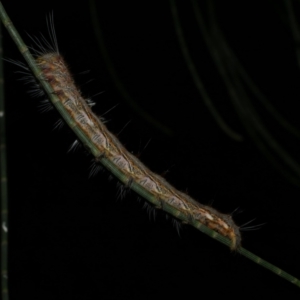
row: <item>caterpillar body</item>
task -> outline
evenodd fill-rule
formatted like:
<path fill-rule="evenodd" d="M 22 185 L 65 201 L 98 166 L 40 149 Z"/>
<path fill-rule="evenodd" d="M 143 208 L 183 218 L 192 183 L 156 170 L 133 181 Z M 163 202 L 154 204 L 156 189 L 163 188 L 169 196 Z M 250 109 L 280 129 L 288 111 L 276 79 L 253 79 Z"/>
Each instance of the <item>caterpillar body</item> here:
<path fill-rule="evenodd" d="M 120 179 L 127 188 L 131 188 L 151 202 L 156 208 L 161 209 L 171 214 L 176 218 L 197 228 L 201 228 L 202 224 L 230 240 L 230 246 L 231 250 L 238 250 L 241 246 L 241 240 L 240 227 L 235 224 L 231 216 L 226 214 L 221 213 L 209 206 L 201 204 L 186 194 L 177 190 L 162 177 L 154 173 L 148 168 L 136 157 L 129 152 L 121 143 L 116 136 L 109 131 L 103 121 L 92 112 L 91 107 L 94 103 L 89 99 L 84 99 L 76 85 L 64 59 L 59 52 L 53 20 L 51 15 L 47 23 L 51 42 L 50 44 L 43 36 L 42 41 L 32 38 L 35 44 L 39 49 L 32 48 L 35 54 L 35 61 L 41 72 L 42 80 L 46 81 L 52 87 L 52 93 L 56 94 L 56 99 L 64 109 L 67 114 L 68 124 L 74 131 L 75 127 L 80 133 L 79 138 L 91 151 L 95 158 L 96 162 L 100 162 Z M 41 88 L 33 90 L 35 95 L 41 95 Z M 27 70 L 28 70 L 23 64 L 15 63 Z M 43 110 L 48 110 L 44 103 Z M 29 82 L 33 81 L 31 76 Z"/>
<path fill-rule="evenodd" d="M 57 52 L 50 52 L 38 56 L 35 61 L 40 68 L 45 80 L 49 83 L 60 102 L 66 110 L 76 126 L 84 133 L 98 150 L 100 152 L 96 156 L 96 161 L 101 161 L 102 157 L 108 159 L 125 177 L 125 185 L 130 188 L 133 182 L 144 189 L 157 200 L 153 202 L 157 208 L 171 207 L 176 210 L 175 216 L 187 223 L 193 223 L 193 220 L 198 221 L 208 227 L 231 240 L 231 250 L 237 250 L 241 245 L 241 238 L 239 227 L 235 224 L 230 215 L 223 214 L 208 206 L 199 203 L 186 194 L 179 191 L 169 184 L 165 179 L 149 170 L 144 164 L 133 155 L 127 151 L 117 138 L 109 131 L 105 125 L 92 111 L 87 100 L 82 97 L 80 92 L 77 88 L 65 62 L 62 56 Z"/>

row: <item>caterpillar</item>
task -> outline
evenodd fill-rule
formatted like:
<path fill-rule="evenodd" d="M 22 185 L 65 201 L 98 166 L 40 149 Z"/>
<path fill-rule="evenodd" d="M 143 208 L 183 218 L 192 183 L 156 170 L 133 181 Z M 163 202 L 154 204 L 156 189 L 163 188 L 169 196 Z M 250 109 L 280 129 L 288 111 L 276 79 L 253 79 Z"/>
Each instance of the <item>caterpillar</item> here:
<path fill-rule="evenodd" d="M 199 222 L 216 232 L 227 238 L 231 241 L 230 246 L 231 250 L 238 250 L 241 246 L 241 236 L 239 228 L 234 222 L 231 216 L 219 212 L 215 209 L 199 203 L 186 194 L 179 191 L 171 185 L 162 177 L 154 173 L 148 168 L 136 157 L 126 150 L 116 136 L 111 133 L 101 119 L 94 114 L 91 109 L 92 104 L 91 100 L 83 98 L 73 79 L 66 63 L 64 59 L 59 52 L 54 28 L 50 20 L 48 23 L 50 38 L 53 46 L 44 39 L 45 48 L 39 40 L 33 39 L 41 50 L 34 50 L 36 54 L 35 60 L 41 71 L 43 79 L 48 82 L 61 105 L 63 106 L 71 120 L 71 127 L 76 127 L 84 136 L 88 138 L 96 150 L 92 151 L 96 162 L 100 162 L 123 179 L 122 181 L 127 188 L 131 188 L 135 190 L 139 193 L 147 193 L 152 198 L 151 202 L 156 208 L 165 210 L 185 223 L 193 225 L 195 222 Z"/>

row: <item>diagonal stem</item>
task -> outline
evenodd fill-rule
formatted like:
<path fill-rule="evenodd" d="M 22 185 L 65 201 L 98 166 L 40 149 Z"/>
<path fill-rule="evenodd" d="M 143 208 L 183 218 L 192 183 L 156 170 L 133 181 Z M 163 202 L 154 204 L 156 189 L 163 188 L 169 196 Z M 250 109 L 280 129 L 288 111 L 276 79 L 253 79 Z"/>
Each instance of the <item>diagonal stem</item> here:
<path fill-rule="evenodd" d="M 128 177 L 115 166 L 111 161 L 104 157 L 101 157 L 101 154 L 89 138 L 78 126 L 74 121 L 72 117 L 59 101 L 51 87 L 44 79 L 40 70 L 36 64 L 34 59 L 13 25 L 0 2 L 0 16 L 5 26 L 36 77 L 45 90 L 49 98 L 67 123 L 77 136 L 83 143 L 100 162 L 123 183 L 128 183 Z M 215 231 L 207 227 L 198 221 L 194 219 L 192 221 L 184 214 L 179 210 L 172 206 L 165 204 L 162 209 L 184 222 L 188 223 L 202 232 L 222 243 L 228 246 L 231 246 L 231 241 Z M 271 264 L 254 254 L 241 247 L 238 251 L 244 256 L 264 267 L 270 270 L 279 276 L 300 287 L 300 280 L 296 278 L 277 267 Z M 141 196 L 155 205 L 159 205 L 160 203 L 156 196 L 151 193 L 140 185 L 132 181 L 131 188 Z"/>

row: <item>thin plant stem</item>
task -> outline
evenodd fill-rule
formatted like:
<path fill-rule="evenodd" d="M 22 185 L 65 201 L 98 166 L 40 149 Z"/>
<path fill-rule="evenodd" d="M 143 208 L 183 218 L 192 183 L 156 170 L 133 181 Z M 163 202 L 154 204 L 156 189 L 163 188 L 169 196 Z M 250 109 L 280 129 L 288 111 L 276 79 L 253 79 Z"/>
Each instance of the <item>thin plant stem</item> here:
<path fill-rule="evenodd" d="M 23 55 L 37 79 L 43 87 L 49 98 L 66 122 L 82 142 L 101 163 L 123 183 L 128 183 L 128 176 L 121 171 L 108 159 L 102 156 L 99 150 L 89 138 L 83 130 L 82 131 L 72 118 L 72 117 L 60 102 L 49 84 L 44 79 L 40 70 L 37 66 L 34 59 L 13 25 L 0 2 L 0 16 L 4 24 L 20 51 Z M 188 215 L 183 213 L 175 207 L 165 203 L 162 209 L 172 215 L 186 223 L 188 223 L 202 232 L 222 243 L 228 246 L 231 246 L 231 241 L 222 235 L 204 225 L 197 220 L 194 219 L 190 220 Z M 271 264 L 254 254 L 243 248 L 239 248 L 239 253 L 252 260 L 258 264 L 270 270 L 279 276 L 300 287 L 300 281 L 296 278 L 277 267 Z M 132 182 L 130 186 L 134 191 L 154 205 L 159 206 L 160 202 L 155 195 L 151 193 L 136 182 Z"/>
<path fill-rule="evenodd" d="M 6 143 L 5 116 L 4 93 L 3 61 L 2 36 L 2 24 L 0 24 L 0 171 L 1 185 L 0 189 L 1 193 L 1 292 L 3 300 L 9 300 L 8 285 L 8 204 L 7 181 L 7 168 L 6 161 L 7 163 L 6 152 Z"/>

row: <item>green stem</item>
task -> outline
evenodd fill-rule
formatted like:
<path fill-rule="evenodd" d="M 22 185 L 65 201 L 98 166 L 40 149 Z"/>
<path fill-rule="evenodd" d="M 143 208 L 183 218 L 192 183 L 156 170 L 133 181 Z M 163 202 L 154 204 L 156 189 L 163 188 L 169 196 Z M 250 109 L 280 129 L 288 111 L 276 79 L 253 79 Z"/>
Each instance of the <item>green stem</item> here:
<path fill-rule="evenodd" d="M 129 178 L 122 172 L 109 160 L 104 157 L 101 157 L 101 153 L 99 151 L 89 139 L 87 135 L 77 126 L 68 113 L 59 101 L 49 84 L 44 80 L 40 70 L 37 66 L 34 59 L 14 27 L 0 2 L 0 16 L 5 26 L 23 55 L 35 76 L 45 90 L 49 98 L 53 104 L 55 106 L 66 122 L 82 142 L 100 162 L 124 184 L 128 183 Z M 231 241 L 196 220 L 190 220 L 187 215 L 183 214 L 182 212 L 167 204 L 165 204 L 160 208 L 186 223 L 187 222 L 202 232 L 222 243 L 228 246 L 231 246 Z M 239 252 L 246 257 L 254 261 L 258 264 L 270 270 L 276 274 L 296 285 L 300 287 L 300 280 L 294 277 L 275 266 L 267 262 L 254 254 L 243 248 L 239 248 Z M 140 185 L 132 181 L 131 187 L 134 191 L 147 200 L 157 206 L 161 205 L 160 201 L 153 195 Z"/>

